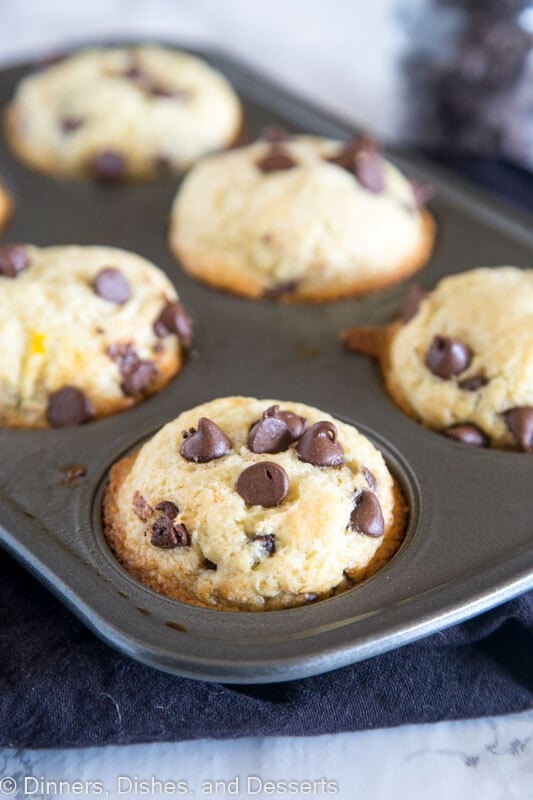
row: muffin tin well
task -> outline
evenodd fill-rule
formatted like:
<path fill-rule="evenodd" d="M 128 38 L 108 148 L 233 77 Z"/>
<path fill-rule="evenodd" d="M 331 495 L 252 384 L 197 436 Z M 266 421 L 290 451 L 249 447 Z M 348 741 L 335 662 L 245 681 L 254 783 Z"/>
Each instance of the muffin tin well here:
<path fill-rule="evenodd" d="M 0 143 L 0 167 L 16 200 L 15 214 L 0 242 L 29 241 L 42 245 L 70 243 L 112 245 L 135 251 L 156 263 L 169 275 L 196 321 L 195 349 L 180 375 L 164 391 L 131 410 L 75 429 L 44 431 L 0 430 L 0 542 L 99 636 L 128 655 L 160 669 L 197 678 L 243 683 L 280 681 L 323 672 L 388 650 L 478 613 L 533 586 L 533 517 L 530 491 L 533 462 L 529 454 L 471 449 L 433 434 L 402 414 L 385 394 L 377 368 L 367 359 L 344 352 L 336 338 L 341 327 L 384 323 L 397 315 L 407 288 L 404 284 L 359 299 L 312 306 L 253 302 L 216 292 L 191 280 L 177 266 L 167 246 L 167 219 L 178 181 L 169 177 L 156 182 L 104 187 L 81 181 L 65 182 L 34 173 L 13 159 L 3 139 Z M 232 394 L 300 401 L 318 407 L 360 428 L 382 451 L 408 498 L 411 511 L 406 540 L 394 558 L 373 578 L 334 598 L 299 608 L 265 613 L 220 611 L 189 606 L 154 593 L 129 576 L 111 555 L 101 532 L 101 499 L 109 466 L 183 410 L 216 397 Z M 482 265 L 509 263 L 531 267 L 533 239 L 525 216 L 424 162 L 398 155 L 394 159 L 407 173 L 436 185 L 437 195 L 431 206 L 439 225 L 437 246 L 431 262 L 417 277 L 428 290 L 444 275 Z M 353 131 L 223 56 L 199 53 L 228 76 L 244 101 L 246 132 L 252 136 L 271 124 L 347 139 Z M 5 105 L 16 83 L 31 67 L 18 67 L 0 73 L 0 104 Z M 86 466 L 87 476 L 67 481 L 67 469 L 74 464 Z"/>

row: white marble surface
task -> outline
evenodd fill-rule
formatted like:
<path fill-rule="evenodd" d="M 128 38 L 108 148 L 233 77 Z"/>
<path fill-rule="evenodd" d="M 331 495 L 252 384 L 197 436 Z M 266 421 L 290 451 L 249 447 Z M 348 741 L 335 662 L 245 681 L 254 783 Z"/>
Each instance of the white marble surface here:
<path fill-rule="evenodd" d="M 310 788 L 303 783 L 291 797 L 385 798 L 447 800 L 451 797 L 490 800 L 531 800 L 533 796 L 533 712 L 505 717 L 308 738 L 266 738 L 53 751 L 0 750 L 0 796 L 19 798 L 94 797 L 152 797 L 209 796 L 204 781 L 223 781 L 214 797 L 283 797 L 283 793 L 247 792 L 247 776 L 259 776 L 262 780 L 331 781 L 328 794 L 320 783 Z M 317 101 L 389 139 L 396 131 L 401 113 L 403 87 L 396 65 L 407 43 L 397 20 L 397 13 L 414 13 L 426 0 L 375 0 L 363 3 L 352 0 L 269 0 L 268 4 L 250 0 L 97 0 L 76 4 L 67 0 L 0 0 L 0 64 L 46 53 L 68 43 L 106 36 L 155 36 L 218 44 Z M 126 778 L 173 780 L 165 792 L 136 790 Z M 188 795 L 179 794 L 177 781 L 186 781 Z M 67 785 L 46 787 L 41 781 L 67 781 Z M 79 787 L 73 781 L 93 781 L 93 788 Z M 260 787 L 257 779 L 250 789 Z"/>
<path fill-rule="evenodd" d="M 487 800 L 531 800 L 533 796 L 533 717 L 532 713 L 474 721 L 447 723 L 310 738 L 254 738 L 231 741 L 207 741 L 55 751 L 0 751 L 0 798 L 3 786 L 15 798 L 37 797 L 42 798 L 73 797 L 74 781 L 83 781 L 83 797 L 146 798 L 145 786 L 151 788 L 149 797 L 236 797 L 279 798 L 284 796 L 282 792 L 271 793 L 267 782 L 294 781 L 299 791 L 287 796 L 296 797 L 384 800 L 407 798 L 411 800 L 446 800 L 468 798 Z M 215 781 L 219 781 L 217 794 L 208 790 Z M 172 782 L 164 789 L 151 781 Z M 64 791 L 60 793 L 59 781 L 67 782 Z"/>

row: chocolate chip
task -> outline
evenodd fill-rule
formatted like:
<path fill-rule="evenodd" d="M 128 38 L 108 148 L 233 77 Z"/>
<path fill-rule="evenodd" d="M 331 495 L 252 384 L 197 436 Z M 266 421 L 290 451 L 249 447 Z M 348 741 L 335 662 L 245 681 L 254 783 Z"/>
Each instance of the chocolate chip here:
<path fill-rule="evenodd" d="M 110 345 L 107 349 L 107 353 L 112 359 L 118 363 L 120 372 L 123 379 L 121 386 L 123 393 L 128 396 L 134 396 L 139 394 L 148 387 L 155 376 L 157 371 L 154 363 L 147 360 L 141 360 L 134 347 L 129 343 L 117 343 Z"/>
<path fill-rule="evenodd" d="M 285 282 L 276 284 L 266 289 L 263 293 L 263 298 L 272 300 L 277 299 L 285 295 L 290 295 L 295 293 L 298 287 L 298 281 L 287 281 Z"/>
<path fill-rule="evenodd" d="M 489 381 L 487 377 L 481 374 L 462 380 L 458 384 L 460 388 L 466 391 L 476 391 L 489 383 Z"/>
<path fill-rule="evenodd" d="M 138 63 L 133 63 L 130 67 L 120 74 L 123 77 L 135 82 L 138 86 L 138 88 L 153 96 L 169 98 L 185 99 L 190 96 L 190 92 L 184 89 L 171 88 L 155 81 L 149 73 Z"/>
<path fill-rule="evenodd" d="M 290 430 L 293 441 L 297 441 L 303 434 L 307 426 L 307 419 L 287 410 L 279 410 L 279 406 L 271 406 L 267 411 L 281 419 L 286 423 Z"/>
<path fill-rule="evenodd" d="M 47 418 L 50 424 L 53 428 L 76 426 L 84 423 L 90 420 L 92 416 L 92 411 L 89 400 L 83 391 L 76 387 L 70 386 L 66 386 L 51 394 L 49 398 L 47 412 Z"/>
<path fill-rule="evenodd" d="M 134 513 L 145 523 L 152 515 L 155 511 L 152 507 L 140 492 L 137 489 L 134 493 L 132 502 Z"/>
<path fill-rule="evenodd" d="M 287 449 L 291 444 L 302 436 L 307 424 L 307 420 L 289 411 L 281 411 L 279 405 L 273 405 L 264 411 L 261 419 L 252 424 L 248 439 L 248 446 L 251 451 L 257 453 L 277 453 Z"/>
<path fill-rule="evenodd" d="M 93 286 L 95 293 L 103 299 L 117 305 L 122 305 L 130 299 L 131 293 L 130 285 L 126 277 L 119 269 L 110 267 L 100 270 L 93 280 Z"/>
<path fill-rule="evenodd" d="M 0 274 L 8 278 L 16 278 L 19 273 L 27 269 L 30 265 L 28 253 L 25 245 L 19 244 L 14 244 L 0 248 Z"/>
<path fill-rule="evenodd" d="M 202 417 L 199 421 L 197 430 L 193 428 L 183 433 L 184 439 L 180 450 L 181 454 L 186 460 L 198 463 L 206 463 L 224 456 L 230 452 L 232 445 L 230 440 L 226 434 L 212 421 L 207 418 Z"/>
<path fill-rule="evenodd" d="M 285 142 L 293 140 L 295 136 L 283 128 L 278 126 L 268 126 L 261 132 L 261 139 L 271 143 Z"/>
<path fill-rule="evenodd" d="M 427 293 L 417 284 L 413 284 L 409 289 L 403 303 L 402 312 L 402 319 L 405 324 L 416 316 L 423 300 L 427 297 Z"/>
<path fill-rule="evenodd" d="M 303 434 L 296 447 L 300 460 L 318 467 L 340 467 L 344 462 L 344 455 L 343 448 L 337 440 L 337 428 L 332 422 L 326 421 L 319 421 L 306 431 Z"/>
<path fill-rule="evenodd" d="M 206 558 L 204 558 L 203 565 L 204 569 L 216 571 L 217 569 L 217 565 L 213 562 L 210 560 Z"/>
<path fill-rule="evenodd" d="M 296 163 L 290 155 L 282 150 L 281 148 L 273 146 L 268 153 L 256 162 L 256 166 L 262 173 L 268 173 L 278 171 L 284 171 L 292 168 L 296 166 Z"/>
<path fill-rule="evenodd" d="M 155 520 L 152 526 L 151 544 L 159 548 L 166 549 L 173 549 L 177 547 L 190 546 L 190 537 L 186 527 L 182 524 L 174 525 L 168 516 L 162 515 Z"/>
<path fill-rule="evenodd" d="M 356 503 L 350 517 L 350 527 L 354 530 L 365 535 L 373 537 L 381 537 L 384 533 L 384 520 L 380 504 L 376 496 L 372 491 L 363 490 L 356 495 L 355 502 Z"/>
<path fill-rule="evenodd" d="M 125 158 L 119 153 L 111 151 L 102 151 L 94 156 L 91 164 L 92 172 L 97 180 L 106 183 L 113 183 L 120 182 L 126 176 L 127 167 Z"/>
<path fill-rule="evenodd" d="M 258 505 L 268 508 L 279 506 L 287 497 L 289 490 L 289 480 L 286 472 L 281 466 L 273 462 L 264 461 L 256 463 L 245 469 L 240 475 L 236 483 L 236 489 L 247 505 Z"/>
<path fill-rule="evenodd" d="M 377 484 L 376 478 L 372 472 L 366 468 L 364 468 L 363 473 L 368 487 L 373 491 L 375 491 Z"/>
<path fill-rule="evenodd" d="M 260 542 L 263 549 L 268 556 L 272 556 L 275 552 L 276 547 L 275 542 L 275 534 L 263 534 L 259 535 L 254 535 L 251 539 L 252 542 Z"/>
<path fill-rule="evenodd" d="M 370 138 L 365 136 L 348 143 L 336 156 L 326 159 L 330 162 L 352 173 L 363 187 L 372 192 L 379 193 L 383 191 L 385 187 L 383 168 L 383 160 L 376 143 Z"/>
<path fill-rule="evenodd" d="M 480 428 L 473 424 L 469 423 L 452 425 L 443 431 L 445 436 L 454 440 L 470 446 L 481 447 L 488 447 L 490 442 L 488 438 Z"/>
<path fill-rule="evenodd" d="M 136 364 L 131 367 L 127 373 L 123 372 L 123 380 L 121 384 L 121 388 L 124 394 L 128 396 L 135 396 L 143 392 L 149 385 L 152 381 L 156 373 L 156 369 L 153 362 L 146 360 L 139 360 Z"/>
<path fill-rule="evenodd" d="M 414 197 L 416 209 L 419 210 L 423 208 L 429 200 L 433 197 L 435 193 L 434 189 L 430 184 L 419 182 L 413 179 L 410 180 L 410 181 Z"/>
<path fill-rule="evenodd" d="M 154 332 L 160 339 L 173 334 L 177 335 L 183 347 L 187 349 L 191 347 L 193 332 L 193 323 L 191 318 L 182 303 L 175 301 L 171 301 L 166 304 L 154 324 Z"/>
<path fill-rule="evenodd" d="M 175 519 L 179 512 L 179 509 L 177 505 L 171 501 L 162 501 L 156 505 L 156 510 L 161 511 L 163 515 L 167 517 L 171 520 Z"/>
<path fill-rule="evenodd" d="M 149 94 L 155 97 L 168 98 L 179 100 L 187 100 L 190 96 L 190 92 L 184 89 L 171 88 L 154 82 L 147 88 Z"/>
<path fill-rule="evenodd" d="M 128 68 L 121 73 L 122 77 L 135 81 L 145 81 L 148 77 L 147 73 L 144 70 L 138 63 L 133 62 Z"/>
<path fill-rule="evenodd" d="M 67 135 L 74 132 L 82 127 L 84 123 L 83 119 L 75 117 L 70 116 L 67 116 L 60 118 L 59 123 L 62 133 L 67 134 Z"/>
<path fill-rule="evenodd" d="M 504 414 L 507 426 L 514 437 L 520 449 L 527 452 L 533 450 L 533 406 L 519 406 L 509 410 Z"/>
<path fill-rule="evenodd" d="M 462 372 L 469 366 L 472 356 L 471 350 L 462 342 L 446 337 L 437 335 L 433 339 L 427 351 L 425 361 L 426 365 L 433 374 L 444 380 L 448 379 Z"/>
<path fill-rule="evenodd" d="M 255 422 L 251 428 L 248 437 L 248 446 L 251 451 L 255 453 L 276 453 L 284 451 L 292 444 L 293 438 L 290 430 L 287 424 L 279 415 L 279 406 L 272 406 L 263 412 L 261 419 Z"/>

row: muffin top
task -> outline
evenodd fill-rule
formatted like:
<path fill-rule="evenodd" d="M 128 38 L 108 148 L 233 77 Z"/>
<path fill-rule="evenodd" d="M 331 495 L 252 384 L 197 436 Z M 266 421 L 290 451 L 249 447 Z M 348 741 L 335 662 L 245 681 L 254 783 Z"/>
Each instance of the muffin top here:
<path fill-rule="evenodd" d="M 317 137 L 288 135 L 284 141 L 262 141 L 207 158 L 191 169 L 175 200 L 171 216 L 170 245 L 186 270 L 202 281 L 251 297 L 282 297 L 294 300 L 322 300 L 369 291 L 396 281 L 419 269 L 428 257 L 434 237 L 431 217 L 421 208 L 422 191 L 382 156 L 374 143 L 365 137 L 349 144 Z"/>
<path fill-rule="evenodd" d="M 11 145 L 22 158 L 37 168 L 63 175 L 89 175 L 102 180 L 117 180 L 127 177 L 151 177 L 162 170 L 181 171 L 205 153 L 227 145 L 237 135 L 241 118 L 240 103 L 226 79 L 202 60 L 182 52 L 149 44 L 133 47 L 85 50 L 67 57 L 45 69 L 30 75 L 20 82 L 8 112 L 8 132 Z"/>
<path fill-rule="evenodd" d="M 107 495 L 105 519 L 107 536 L 117 556 L 131 572 L 154 589 L 175 598 L 202 605 L 257 610 L 288 607 L 329 595 L 332 591 L 364 576 L 380 548 L 390 555 L 398 545 L 403 531 L 404 507 L 381 453 L 354 427 L 301 403 L 226 396 L 184 412 L 143 446 L 137 456 L 115 465 Z"/>
<path fill-rule="evenodd" d="M 55 427 L 78 424 L 128 407 L 165 385 L 181 366 L 184 348 L 190 346 L 191 322 L 171 283 L 157 267 L 135 254 L 110 247 L 64 246 L 41 248 L 30 245 L 11 245 L 0 249 L 0 401 L 0 424 L 25 427 Z"/>
<path fill-rule="evenodd" d="M 496 268 L 481 268 L 444 278 L 431 293 L 422 299 L 413 317 L 394 331 L 387 360 L 386 379 L 391 392 L 404 408 L 426 424 L 468 444 L 533 451 L 533 271 L 503 266 Z"/>

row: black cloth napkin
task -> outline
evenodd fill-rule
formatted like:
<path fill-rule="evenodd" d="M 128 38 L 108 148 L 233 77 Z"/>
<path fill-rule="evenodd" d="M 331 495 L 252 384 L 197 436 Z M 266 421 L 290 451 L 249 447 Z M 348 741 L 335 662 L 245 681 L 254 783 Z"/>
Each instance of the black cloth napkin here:
<path fill-rule="evenodd" d="M 6 555 L 0 552 L 0 745 L 21 748 L 66 747 L 260 735 L 310 735 L 516 712 L 533 708 L 533 592 L 467 622 L 387 654 L 321 676 L 280 684 L 257 686 L 228 686 L 194 681 L 166 675 L 121 656 L 99 641 L 38 583 Z M 491 161 L 468 159 L 468 173 L 533 208 L 532 177 L 511 166 Z M 454 159 L 446 159 L 447 166 L 465 167 Z"/>

